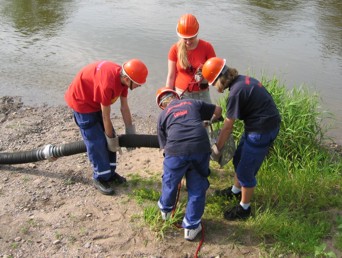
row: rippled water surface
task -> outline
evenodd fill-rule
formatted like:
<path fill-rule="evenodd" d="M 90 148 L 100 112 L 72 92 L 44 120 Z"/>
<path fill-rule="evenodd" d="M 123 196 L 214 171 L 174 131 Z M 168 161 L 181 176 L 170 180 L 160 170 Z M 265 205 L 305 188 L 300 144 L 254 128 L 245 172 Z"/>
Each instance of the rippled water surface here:
<path fill-rule="evenodd" d="M 240 73 L 251 73 L 258 77 L 263 73 L 269 76 L 277 75 L 289 88 L 305 84 L 321 95 L 323 108 L 332 112 L 336 118 L 335 128 L 329 132 L 338 142 L 342 144 L 342 110 L 341 106 L 342 90 L 342 4 L 340 0 L 330 1 L 312 0 L 272 1 L 242 0 L 222 1 L 185 1 L 135 0 L 117 1 L 83 0 L 0 0 L 0 85 L 1 95 L 18 95 L 23 97 L 24 102 L 31 104 L 49 103 L 53 105 L 64 104 L 63 95 L 73 77 L 81 67 L 94 60 L 107 59 L 119 63 L 134 57 L 142 59 L 149 67 L 148 84 L 130 93 L 129 100 L 133 113 L 140 115 L 155 115 L 159 114 L 154 101 L 156 89 L 164 85 L 167 71 L 167 54 L 170 47 L 177 39 L 175 31 L 178 18 L 186 12 L 194 13 L 200 22 L 199 37 L 209 41 L 214 45 L 217 55 L 228 59 L 228 64 L 238 69 Z M 214 100 L 218 97 L 217 93 L 210 91 Z"/>

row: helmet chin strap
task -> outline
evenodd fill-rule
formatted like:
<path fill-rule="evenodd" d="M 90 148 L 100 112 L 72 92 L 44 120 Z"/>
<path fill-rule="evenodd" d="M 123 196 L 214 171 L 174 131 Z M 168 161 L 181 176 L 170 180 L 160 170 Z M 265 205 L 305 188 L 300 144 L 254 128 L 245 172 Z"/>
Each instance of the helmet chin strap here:
<path fill-rule="evenodd" d="M 133 84 L 132 80 L 130 80 L 130 85 L 129 86 L 130 90 L 132 90 Z"/>

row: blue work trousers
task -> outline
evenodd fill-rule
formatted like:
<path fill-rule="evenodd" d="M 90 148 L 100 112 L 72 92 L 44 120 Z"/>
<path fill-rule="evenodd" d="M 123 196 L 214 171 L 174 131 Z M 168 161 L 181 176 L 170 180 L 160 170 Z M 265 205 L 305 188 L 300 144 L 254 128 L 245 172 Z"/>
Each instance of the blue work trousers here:
<path fill-rule="evenodd" d="M 188 195 L 188 199 L 185 216 L 182 223 L 183 228 L 187 228 L 192 229 L 197 227 L 201 221 L 201 218 L 204 212 L 206 192 L 209 186 L 209 182 L 207 178 L 210 173 L 209 167 L 210 153 L 199 153 L 201 154 L 196 154 L 180 156 L 170 156 L 166 155 L 163 164 L 164 172 L 162 178 L 162 193 L 158 203 L 159 208 L 164 212 L 170 212 L 174 207 L 177 195 L 178 186 L 181 181 L 183 176 L 185 175 Z"/>
<path fill-rule="evenodd" d="M 81 134 L 87 149 L 87 154 L 93 168 L 93 178 L 102 180 L 106 181 L 110 180 L 114 173 L 116 169 L 116 153 L 108 150 L 107 146 L 107 142 L 105 136 L 102 115 L 102 111 L 84 114 L 74 111 L 74 118 L 76 123 L 80 129 Z"/>
<path fill-rule="evenodd" d="M 238 146 L 235 152 L 233 159 L 233 163 L 238 180 L 241 186 L 246 187 L 255 187 L 257 183 L 256 177 L 257 173 L 261 166 L 265 158 L 268 153 L 269 149 L 273 142 L 276 138 L 279 132 L 279 126 L 277 128 L 267 133 L 244 133 L 241 138 Z"/>

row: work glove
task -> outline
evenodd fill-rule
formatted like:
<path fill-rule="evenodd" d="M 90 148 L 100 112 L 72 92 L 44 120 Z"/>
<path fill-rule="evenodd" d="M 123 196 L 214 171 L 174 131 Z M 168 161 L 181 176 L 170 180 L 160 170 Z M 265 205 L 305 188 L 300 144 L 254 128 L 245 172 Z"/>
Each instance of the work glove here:
<path fill-rule="evenodd" d="M 119 152 L 121 155 L 121 149 L 119 143 L 119 138 L 117 137 L 109 138 L 111 137 L 108 137 L 105 133 L 107 144 L 108 151 L 109 150 L 113 152 Z"/>
<path fill-rule="evenodd" d="M 211 160 L 218 162 L 220 165 L 222 157 L 222 152 L 218 149 L 216 144 L 213 144 L 211 148 L 212 151 L 210 156 Z"/>
<path fill-rule="evenodd" d="M 125 129 L 126 136 L 128 134 L 136 134 L 136 132 L 135 125 L 132 124 L 131 126 L 127 126 Z M 135 149 L 134 147 L 126 147 L 127 151 L 131 151 Z"/>

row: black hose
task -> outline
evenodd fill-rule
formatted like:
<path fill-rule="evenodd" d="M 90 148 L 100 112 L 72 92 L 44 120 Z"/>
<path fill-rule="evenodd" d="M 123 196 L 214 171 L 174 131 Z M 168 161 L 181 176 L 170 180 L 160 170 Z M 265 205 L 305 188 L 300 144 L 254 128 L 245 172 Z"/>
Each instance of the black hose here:
<path fill-rule="evenodd" d="M 0 164 L 18 164 L 34 162 L 42 160 L 48 160 L 52 161 L 56 158 L 64 156 L 68 156 L 80 153 L 86 152 L 86 147 L 83 141 L 79 141 L 77 142 L 69 143 L 56 146 L 49 144 L 43 147 L 41 147 L 35 150 L 27 151 L 12 153 L 0 153 Z M 119 145 L 122 147 L 140 147 L 155 148 L 159 148 L 159 144 L 158 140 L 157 135 L 151 135 L 136 134 L 132 135 L 119 135 Z"/>

